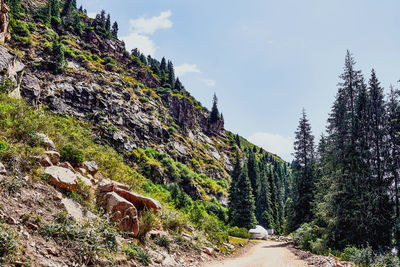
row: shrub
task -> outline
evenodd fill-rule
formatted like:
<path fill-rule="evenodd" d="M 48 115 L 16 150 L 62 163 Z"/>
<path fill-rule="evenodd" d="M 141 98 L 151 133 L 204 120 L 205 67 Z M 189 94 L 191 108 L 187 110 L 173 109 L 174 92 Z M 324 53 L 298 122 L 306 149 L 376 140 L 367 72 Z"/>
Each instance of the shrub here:
<path fill-rule="evenodd" d="M 170 249 L 171 241 L 166 235 L 162 235 L 162 236 L 155 238 L 154 242 L 159 246 L 166 248 L 169 252 Z"/>
<path fill-rule="evenodd" d="M 140 224 L 138 236 L 140 239 L 144 239 L 147 233 L 151 230 L 160 226 L 160 221 L 157 215 L 154 214 L 153 210 L 144 210 L 139 217 L 139 226 Z"/>
<path fill-rule="evenodd" d="M 326 246 L 326 240 L 325 240 L 321 238 L 318 238 L 314 241 L 310 241 L 310 244 L 312 253 L 322 255 L 328 255 L 329 253 L 329 251 Z"/>
<path fill-rule="evenodd" d="M 311 251 L 311 242 L 315 241 L 316 239 L 315 230 L 311 224 L 305 223 L 303 225 L 294 232 L 293 240 L 295 245 L 298 246 L 302 249 Z"/>
<path fill-rule="evenodd" d="M 7 94 L 13 91 L 15 85 L 11 79 L 3 77 L 0 82 L 0 94 Z"/>
<path fill-rule="evenodd" d="M 231 236 L 243 238 L 250 238 L 250 234 L 248 230 L 245 228 L 240 228 L 236 226 L 234 226 L 228 230 L 229 235 Z"/>
<path fill-rule="evenodd" d="M 72 145 L 66 145 L 62 147 L 60 151 L 60 160 L 62 161 L 66 161 L 74 165 L 79 165 L 83 163 L 84 159 L 83 154 L 81 150 L 77 149 Z"/>
<path fill-rule="evenodd" d="M 168 211 L 164 211 L 161 215 L 161 219 L 163 227 L 164 228 L 177 233 L 181 233 L 185 227 L 188 223 L 187 220 L 183 219 L 177 212 L 173 212 L 166 210 Z"/>
<path fill-rule="evenodd" d="M 399 258 L 394 255 L 387 253 L 389 254 L 381 255 L 377 256 L 371 266 L 374 267 L 397 267 L 400 265 Z"/>
<path fill-rule="evenodd" d="M 131 242 L 131 243 L 125 246 L 123 250 L 128 257 L 137 259 L 138 260 L 144 265 L 147 266 L 151 263 L 150 257 L 147 252 L 146 252 L 143 250 L 137 245 L 135 243 Z"/>
<path fill-rule="evenodd" d="M 5 141 L 0 141 L 0 156 L 2 155 L 3 151 L 5 151 L 8 147 L 8 143 Z"/>
<path fill-rule="evenodd" d="M 371 266 L 369 265 L 373 262 L 374 254 L 372 249 L 370 246 L 366 246 L 368 247 L 357 250 L 351 255 L 350 260 L 356 264 L 363 267 Z"/>
<path fill-rule="evenodd" d="M 5 261 L 15 252 L 16 248 L 16 244 L 17 234 L 14 232 L 4 227 L 0 227 L 0 263 Z"/>
<path fill-rule="evenodd" d="M 356 247 L 352 246 L 347 246 L 340 255 L 341 260 L 345 261 L 349 261 L 352 255 L 357 251 L 359 250 Z"/>

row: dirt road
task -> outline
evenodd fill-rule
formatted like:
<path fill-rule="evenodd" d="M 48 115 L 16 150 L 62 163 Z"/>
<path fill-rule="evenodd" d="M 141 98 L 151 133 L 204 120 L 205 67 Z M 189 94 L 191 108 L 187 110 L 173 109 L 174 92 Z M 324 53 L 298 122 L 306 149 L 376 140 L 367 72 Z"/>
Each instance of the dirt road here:
<path fill-rule="evenodd" d="M 228 259 L 222 261 L 209 263 L 201 266 L 204 267 L 299 267 L 308 266 L 305 261 L 300 260 L 291 252 L 287 249 L 285 243 L 276 242 L 270 241 L 260 241 L 246 253 L 238 258 Z"/>

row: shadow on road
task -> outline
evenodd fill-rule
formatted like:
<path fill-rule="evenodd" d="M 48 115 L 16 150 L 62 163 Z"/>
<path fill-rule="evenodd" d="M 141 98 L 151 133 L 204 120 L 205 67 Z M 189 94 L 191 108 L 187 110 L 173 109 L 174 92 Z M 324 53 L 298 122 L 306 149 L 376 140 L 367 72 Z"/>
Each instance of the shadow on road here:
<path fill-rule="evenodd" d="M 279 248 L 288 246 L 288 243 L 279 243 L 281 244 L 277 244 L 264 246 L 261 248 Z"/>

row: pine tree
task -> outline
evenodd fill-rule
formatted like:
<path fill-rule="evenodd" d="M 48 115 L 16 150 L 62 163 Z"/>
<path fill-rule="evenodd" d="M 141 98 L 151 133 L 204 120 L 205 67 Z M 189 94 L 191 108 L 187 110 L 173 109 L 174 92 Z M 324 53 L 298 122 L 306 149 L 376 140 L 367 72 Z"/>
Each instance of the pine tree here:
<path fill-rule="evenodd" d="M 258 196 L 260 188 L 260 172 L 257 160 L 256 159 L 255 153 L 251 150 L 248 155 L 247 168 L 248 166 L 248 176 L 250 180 L 252 188 L 253 195 L 255 199 L 258 199 Z"/>
<path fill-rule="evenodd" d="M 393 186 L 391 193 L 394 199 L 393 201 L 395 206 L 394 210 L 395 232 L 395 242 L 399 252 L 400 250 L 400 182 L 400 178 L 399 174 L 400 164 L 400 91 L 396 90 L 391 87 L 386 106 L 387 122 L 386 126 L 387 142 L 387 149 L 388 155 L 387 168 L 388 176 L 389 180 Z"/>
<path fill-rule="evenodd" d="M 240 150 L 241 147 L 241 144 L 239 135 L 237 134 L 235 136 L 235 140 L 236 144 Z"/>
<path fill-rule="evenodd" d="M 111 30 L 111 19 L 110 14 L 108 14 L 106 19 L 105 26 L 105 30 L 107 34 L 110 34 Z"/>
<path fill-rule="evenodd" d="M 175 87 L 173 88 L 179 91 L 181 91 L 183 88 L 183 86 L 179 79 L 178 77 L 175 82 Z"/>
<path fill-rule="evenodd" d="M 71 0 L 67 0 L 64 5 L 62 10 L 61 15 L 63 17 L 69 17 L 74 10 L 76 10 L 76 1 Z"/>
<path fill-rule="evenodd" d="M 160 67 L 160 71 L 164 71 L 165 73 L 168 72 L 167 65 L 167 63 L 165 57 L 163 57 L 161 61 Z"/>
<path fill-rule="evenodd" d="M 118 38 L 118 32 L 119 30 L 118 23 L 115 21 L 112 26 L 111 33 L 114 38 Z"/>
<path fill-rule="evenodd" d="M 52 47 L 53 59 L 55 66 L 55 68 L 56 72 L 60 72 L 63 71 L 66 65 L 66 63 L 64 53 L 64 48 L 62 44 L 57 41 L 54 41 Z"/>
<path fill-rule="evenodd" d="M 266 170 L 263 169 L 261 172 L 260 181 L 260 190 L 256 203 L 256 217 L 260 225 L 261 225 L 265 228 L 271 228 L 273 224 L 272 212 L 272 208 L 270 188 L 267 177 Z"/>
<path fill-rule="evenodd" d="M 241 164 L 240 160 L 239 155 L 240 154 L 236 153 L 236 159 L 234 168 L 231 175 L 231 181 L 229 189 L 228 208 L 228 213 L 229 221 L 232 221 L 235 216 L 237 207 L 238 199 L 238 191 L 239 189 L 237 184 L 241 171 Z"/>
<path fill-rule="evenodd" d="M 247 167 L 248 166 L 244 165 L 239 176 L 237 183 L 237 197 L 238 201 L 232 221 L 232 224 L 239 227 L 244 227 L 249 229 L 253 227 L 257 223 L 255 215 L 255 203 L 253 195 L 250 181 L 248 177 L 248 172 Z"/>
<path fill-rule="evenodd" d="M 295 215 L 291 218 L 295 221 L 288 222 L 288 229 L 290 232 L 296 229 L 302 224 L 306 222 L 310 222 L 312 218 L 312 204 L 314 197 L 313 190 L 314 192 L 314 137 L 311 131 L 311 127 L 304 109 L 303 108 L 301 119 L 300 117 L 299 125 L 295 133 L 294 152 L 295 157 L 293 165 L 293 178 L 292 199 L 295 205 L 294 209 Z"/>
<path fill-rule="evenodd" d="M 104 9 L 102 10 L 101 11 L 99 18 L 99 23 L 101 24 L 99 24 L 102 29 L 105 30 L 106 22 L 106 13 Z"/>
<path fill-rule="evenodd" d="M 211 123 L 218 121 L 220 118 L 220 116 L 219 111 L 217 106 L 218 102 L 218 99 L 215 93 L 214 92 L 213 100 L 213 104 L 212 109 L 210 114 L 210 118 L 209 118 Z"/>
<path fill-rule="evenodd" d="M 57 0 L 49 0 L 49 3 L 48 3 L 50 7 L 51 11 L 51 16 L 56 18 L 60 18 L 60 10 L 59 1 Z"/>
<path fill-rule="evenodd" d="M 168 67 L 167 65 L 168 70 L 168 74 L 169 74 L 168 78 L 168 82 L 173 90 L 174 87 L 175 89 L 175 75 L 173 63 L 170 61 L 168 61 Z"/>

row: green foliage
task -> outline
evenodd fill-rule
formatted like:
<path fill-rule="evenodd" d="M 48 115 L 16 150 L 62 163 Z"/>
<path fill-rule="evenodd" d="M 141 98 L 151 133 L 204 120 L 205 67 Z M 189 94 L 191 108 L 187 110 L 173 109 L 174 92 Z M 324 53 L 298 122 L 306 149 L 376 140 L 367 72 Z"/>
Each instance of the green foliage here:
<path fill-rule="evenodd" d="M 316 228 L 315 230 L 314 226 L 308 223 L 305 223 L 295 231 L 293 237 L 294 244 L 302 249 L 311 251 L 312 249 L 312 243 L 316 241 L 317 239 Z"/>
<path fill-rule="evenodd" d="M 373 263 L 372 262 L 371 267 L 398 267 L 400 264 L 399 258 L 389 253 L 388 254 L 380 255 L 376 256 Z"/>
<path fill-rule="evenodd" d="M 52 51 L 52 58 L 54 65 L 54 70 L 57 72 L 62 72 L 66 66 L 67 64 L 66 60 L 65 59 L 65 49 L 63 44 L 58 42 L 59 41 L 55 41 L 53 42 Z"/>
<path fill-rule="evenodd" d="M 132 242 L 122 248 L 124 252 L 128 257 L 133 258 L 139 260 L 143 265 L 148 266 L 151 262 L 151 260 L 149 254 L 140 247 L 133 242 Z"/>
<path fill-rule="evenodd" d="M 243 238 L 250 238 L 250 234 L 248 229 L 246 228 L 240 228 L 236 226 L 229 228 L 228 232 L 230 236 L 238 237 Z"/>
<path fill-rule="evenodd" d="M 159 217 L 155 214 L 154 214 L 153 210 L 145 210 L 140 214 L 139 219 L 139 231 L 138 236 L 141 240 L 145 238 L 147 233 L 151 230 L 159 227 L 161 222 L 160 221 Z"/>
<path fill-rule="evenodd" d="M 13 255 L 16 249 L 17 245 L 17 234 L 11 230 L 3 226 L 0 226 L 0 264 L 5 261 Z"/>
<path fill-rule="evenodd" d="M 369 245 L 368 247 L 356 250 L 352 255 L 351 254 L 350 260 L 355 263 L 359 266 L 364 267 L 370 266 L 373 263 L 374 259 L 374 254 L 372 249 Z"/>
<path fill-rule="evenodd" d="M 60 151 L 60 160 L 63 162 L 68 162 L 76 166 L 77 166 L 83 163 L 84 159 L 84 157 L 82 151 L 74 147 L 73 145 L 69 144 L 64 146 L 63 146 Z"/>
<path fill-rule="evenodd" d="M 13 91 L 15 86 L 11 79 L 5 76 L 3 76 L 0 81 L 0 94 L 7 94 Z"/>
<path fill-rule="evenodd" d="M 340 255 L 341 260 L 346 261 L 350 261 L 352 255 L 356 253 L 359 250 L 356 247 L 352 246 L 347 246 Z"/>
<path fill-rule="evenodd" d="M 166 248 L 169 252 L 171 244 L 171 240 L 165 235 L 163 235 L 159 237 L 156 237 L 154 241 L 156 245 Z"/>

